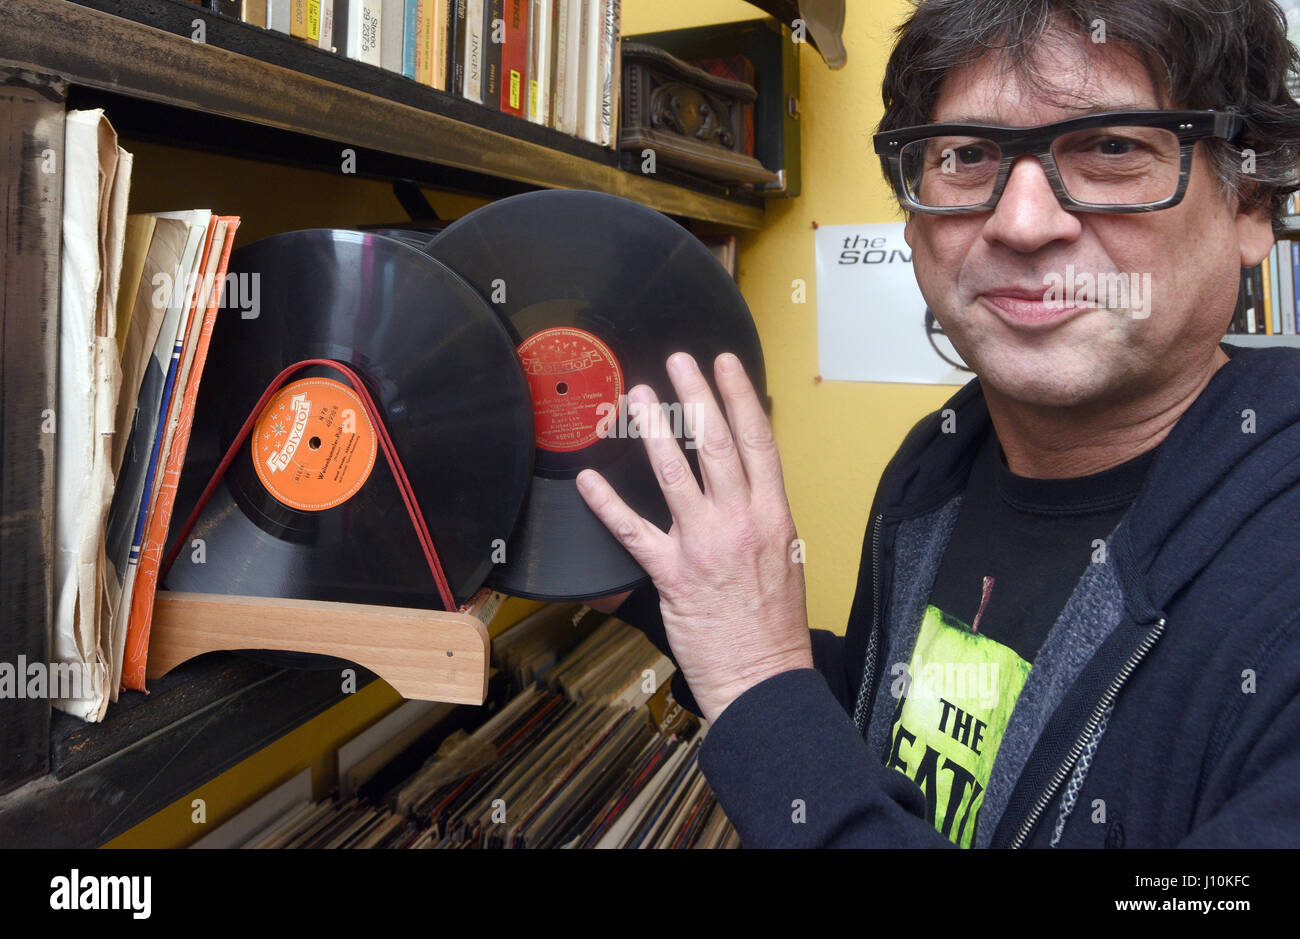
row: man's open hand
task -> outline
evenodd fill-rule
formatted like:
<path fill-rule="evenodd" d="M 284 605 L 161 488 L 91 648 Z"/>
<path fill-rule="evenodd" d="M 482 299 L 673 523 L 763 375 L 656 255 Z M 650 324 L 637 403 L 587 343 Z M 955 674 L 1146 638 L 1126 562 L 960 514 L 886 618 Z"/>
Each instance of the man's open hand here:
<path fill-rule="evenodd" d="M 630 409 L 674 521 L 667 534 L 632 510 L 597 471 L 585 469 L 576 481 L 587 505 L 651 577 L 659 593 L 661 612 L 671 649 L 705 718 L 713 722 L 736 697 L 760 682 L 784 671 L 813 667 L 801 553 L 795 550 L 796 533 L 784 487 L 779 456 L 769 421 L 739 360 L 728 352 L 714 362 L 716 382 L 726 404 L 726 420 L 692 356 L 678 352 L 668 359 L 668 371 L 686 416 L 685 426 L 697 444 L 704 489 L 700 489 L 652 389 L 640 384 L 629 392 Z"/>

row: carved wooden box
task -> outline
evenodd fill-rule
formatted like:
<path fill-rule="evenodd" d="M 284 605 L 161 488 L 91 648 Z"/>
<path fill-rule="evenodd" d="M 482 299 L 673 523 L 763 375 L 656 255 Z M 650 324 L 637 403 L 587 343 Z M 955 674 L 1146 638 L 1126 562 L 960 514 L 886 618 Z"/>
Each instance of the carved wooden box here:
<path fill-rule="evenodd" d="M 622 47 L 622 113 L 620 149 L 633 152 L 638 163 L 644 150 L 652 149 L 656 161 L 727 184 L 776 184 L 780 177 L 742 150 L 743 128 L 747 109 L 752 110 L 757 96 L 755 89 L 745 83 L 715 76 L 680 60 L 658 47 L 625 42 Z"/>

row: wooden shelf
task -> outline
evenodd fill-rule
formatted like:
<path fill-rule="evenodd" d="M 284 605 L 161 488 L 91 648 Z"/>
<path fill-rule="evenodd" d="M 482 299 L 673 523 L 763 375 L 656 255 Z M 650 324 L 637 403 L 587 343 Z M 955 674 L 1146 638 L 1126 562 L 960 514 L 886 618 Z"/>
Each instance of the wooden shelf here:
<path fill-rule="evenodd" d="M 764 208 L 761 197 L 665 171 L 651 178 L 619 164 L 634 162 L 610 150 L 414 82 L 402 76 L 313 47 L 292 38 L 171 0 L 6 0 L 0 6 L 0 61 L 60 75 L 70 85 L 72 99 L 80 87 L 157 108 L 145 117 L 157 127 L 166 127 L 169 110 L 236 121 L 246 126 L 328 142 L 338 146 L 307 148 L 303 158 L 338 170 L 344 146 L 401 160 L 370 167 L 358 157 L 358 175 L 411 178 L 434 185 L 443 183 L 439 170 L 454 170 L 453 184 L 473 190 L 478 179 L 488 192 L 503 179 L 526 188 L 582 188 L 616 194 L 671 215 L 738 228 L 761 228 Z M 260 150 L 264 139 L 250 133 L 247 139 L 224 139 L 224 150 Z M 194 20 L 204 20 L 205 42 L 191 40 Z M 177 146 L 196 143 L 180 134 L 164 138 Z"/>
<path fill-rule="evenodd" d="M 55 710 L 51 724 L 50 773 L 0 797 L 0 844 L 28 847 L 98 847 L 345 698 L 337 671 L 293 671 L 262 664 L 235 654 L 217 653 L 196 659 L 151 684 L 150 696 L 128 691 L 109 710 L 102 724 L 88 724 Z M 358 690 L 376 679 L 373 674 L 358 668 Z"/>

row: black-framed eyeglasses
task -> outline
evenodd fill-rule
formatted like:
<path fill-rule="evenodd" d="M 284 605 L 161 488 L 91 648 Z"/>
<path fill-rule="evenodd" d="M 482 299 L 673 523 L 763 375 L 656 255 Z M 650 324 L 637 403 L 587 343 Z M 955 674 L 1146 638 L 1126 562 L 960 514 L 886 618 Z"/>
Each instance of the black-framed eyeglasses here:
<path fill-rule="evenodd" d="M 1012 127 L 975 123 L 940 123 L 914 126 L 876 134 L 873 142 L 904 209 L 925 214 L 950 215 L 990 212 L 1000 199 L 1015 161 L 1026 154 L 1038 158 L 1060 203 L 1066 210 L 1103 213 L 1131 213 L 1155 211 L 1176 206 L 1184 196 L 1191 169 L 1196 141 L 1212 136 L 1234 141 L 1245 127 L 1239 112 L 1212 110 L 1120 110 L 1087 115 L 1035 127 Z"/>

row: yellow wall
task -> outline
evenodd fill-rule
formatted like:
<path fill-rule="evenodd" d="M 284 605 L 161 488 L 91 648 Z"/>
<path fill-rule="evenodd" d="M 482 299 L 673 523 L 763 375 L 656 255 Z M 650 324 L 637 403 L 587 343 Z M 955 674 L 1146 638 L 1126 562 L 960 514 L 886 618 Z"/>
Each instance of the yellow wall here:
<path fill-rule="evenodd" d="M 817 332 L 813 225 L 893 221 L 899 219 L 871 148 L 871 134 L 881 114 L 879 88 L 892 31 L 910 5 L 904 0 L 850 0 L 844 38 L 849 62 L 841 71 L 829 71 L 811 47 L 803 47 L 800 62 L 803 187 L 799 199 L 769 201 L 765 230 L 740 235 L 739 279 L 761 335 L 790 502 L 800 536 L 806 541 L 809 614 L 812 625 L 843 632 L 855 586 L 860 550 L 872 493 L 886 463 L 916 419 L 940 406 L 953 392 L 953 387 L 875 383 L 818 382 Z M 206 204 L 246 218 L 240 242 L 286 228 L 399 219 L 400 208 L 386 185 L 201 154 L 185 154 L 186 179 L 166 168 L 175 151 L 128 142 L 137 157 L 133 211 Z M 317 795 L 323 795 L 334 782 L 330 756 L 338 744 L 400 703 L 387 686 L 376 686 L 322 715 L 112 842 L 111 846 L 183 846 L 201 834 L 189 821 L 192 797 L 207 798 L 209 828 L 307 766 L 313 766 Z M 625 34 L 756 18 L 763 14 L 741 0 L 623 0 Z M 478 204 L 474 199 L 428 193 L 439 212 L 453 218 Z M 807 303 L 793 304 L 791 284 L 798 278 L 808 283 Z M 498 624 L 514 622 L 535 606 L 503 609 Z"/>

